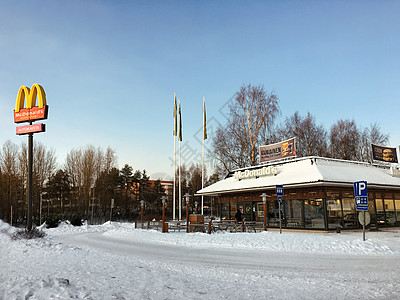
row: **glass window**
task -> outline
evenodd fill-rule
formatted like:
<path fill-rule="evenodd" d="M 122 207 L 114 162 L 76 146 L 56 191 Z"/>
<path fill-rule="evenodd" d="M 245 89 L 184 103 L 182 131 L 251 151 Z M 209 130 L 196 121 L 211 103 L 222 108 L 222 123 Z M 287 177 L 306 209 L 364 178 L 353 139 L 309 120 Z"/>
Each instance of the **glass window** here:
<path fill-rule="evenodd" d="M 304 227 L 303 220 L 303 201 L 301 200 L 286 200 L 285 203 L 285 216 L 286 226 L 289 227 Z"/>
<path fill-rule="evenodd" d="M 241 208 L 239 207 L 238 206 L 237 203 L 233 202 L 231 203 L 230 204 L 230 212 L 229 219 L 233 220 L 234 218 L 235 220 L 235 215 L 237 212 L 238 207 L 239 209 Z"/>
<path fill-rule="evenodd" d="M 278 201 L 274 200 L 270 200 L 272 201 L 268 201 L 268 209 L 267 207 L 268 215 L 267 213 L 268 226 L 275 227 L 279 227 L 279 206 Z M 282 211 L 282 206 L 281 209 Z"/>
<path fill-rule="evenodd" d="M 264 220 L 264 207 L 263 202 L 257 202 L 256 204 L 257 208 L 256 215 L 256 221 L 261 222 L 265 221 Z"/>
<path fill-rule="evenodd" d="M 376 221 L 378 226 L 386 226 L 387 221 L 385 218 L 384 206 L 383 199 L 375 199 L 376 207 Z M 377 196 L 379 195 L 381 194 L 377 194 Z"/>
<path fill-rule="evenodd" d="M 377 222 L 376 215 L 375 204 L 374 197 L 369 197 L 368 200 L 368 212 L 369 210 L 371 220 L 370 223 L 372 226 L 376 226 Z"/>
<path fill-rule="evenodd" d="M 230 219 L 229 218 L 229 203 L 222 203 L 221 206 L 221 219 L 224 220 Z"/>
<path fill-rule="evenodd" d="M 305 225 L 306 228 L 310 228 L 323 229 L 325 228 L 324 220 L 323 201 L 322 199 L 311 199 L 309 200 L 305 200 L 304 203 Z"/>
<path fill-rule="evenodd" d="M 396 196 L 395 202 L 396 216 L 396 225 L 399 226 L 400 224 L 400 195 Z"/>
<path fill-rule="evenodd" d="M 341 199 L 337 198 L 333 198 L 335 199 L 327 199 L 327 207 L 328 223 L 328 227 L 329 229 L 333 229 L 342 226 L 342 216 Z"/>
<path fill-rule="evenodd" d="M 343 227 L 346 228 L 358 228 L 358 216 L 355 209 L 355 199 L 353 198 L 343 198 L 342 200 L 343 214 Z"/>
<path fill-rule="evenodd" d="M 391 226 L 395 226 L 396 224 L 396 218 L 394 204 L 394 200 L 390 199 L 384 199 L 385 212 L 386 216 L 386 225 Z"/>

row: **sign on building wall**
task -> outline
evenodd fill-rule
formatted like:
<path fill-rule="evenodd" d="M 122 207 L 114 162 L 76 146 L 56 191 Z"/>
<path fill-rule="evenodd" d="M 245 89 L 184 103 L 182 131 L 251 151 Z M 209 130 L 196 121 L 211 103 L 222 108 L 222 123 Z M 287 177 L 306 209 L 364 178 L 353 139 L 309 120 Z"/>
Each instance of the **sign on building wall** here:
<path fill-rule="evenodd" d="M 385 162 L 398 163 L 396 148 L 378 146 L 373 144 L 371 144 L 372 148 L 372 152 L 373 160 L 383 161 Z"/>
<path fill-rule="evenodd" d="M 260 163 L 266 162 L 283 158 L 292 157 L 296 156 L 295 145 L 295 138 L 291 138 L 291 139 L 281 142 L 273 144 L 261 146 L 259 148 L 260 159 Z"/>

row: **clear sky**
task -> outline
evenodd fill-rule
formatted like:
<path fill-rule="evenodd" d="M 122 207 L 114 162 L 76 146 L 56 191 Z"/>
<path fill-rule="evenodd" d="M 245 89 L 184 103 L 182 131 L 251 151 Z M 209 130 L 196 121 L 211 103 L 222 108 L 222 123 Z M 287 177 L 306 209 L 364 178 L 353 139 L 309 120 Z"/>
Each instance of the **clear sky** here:
<path fill-rule="evenodd" d="M 202 100 L 205 96 L 210 139 L 213 129 L 220 123 L 224 123 L 224 107 L 242 84 L 263 84 L 268 91 L 274 91 L 279 97 L 282 114 L 281 119 L 298 111 L 303 115 L 310 111 L 327 130 L 339 119 L 354 119 L 357 124 L 364 127 L 376 122 L 384 133 L 390 133 L 390 146 L 398 146 L 400 142 L 400 17 L 400 1 L 148 1 L 3 1 L 0 12 L 0 146 L 8 139 L 18 144 L 28 140 L 26 136 L 16 136 L 13 114 L 17 92 L 21 85 L 31 86 L 36 82 L 44 87 L 50 109 L 46 133 L 35 134 L 34 139 L 55 150 L 60 168 L 64 163 L 66 154 L 73 149 L 83 148 L 90 144 L 104 149 L 109 146 L 117 152 L 119 168 L 127 163 L 135 169 L 147 169 L 154 179 L 164 173 L 172 175 L 173 141 L 173 92 L 177 93 L 182 105 L 184 162 L 189 163 L 201 157 Z"/>

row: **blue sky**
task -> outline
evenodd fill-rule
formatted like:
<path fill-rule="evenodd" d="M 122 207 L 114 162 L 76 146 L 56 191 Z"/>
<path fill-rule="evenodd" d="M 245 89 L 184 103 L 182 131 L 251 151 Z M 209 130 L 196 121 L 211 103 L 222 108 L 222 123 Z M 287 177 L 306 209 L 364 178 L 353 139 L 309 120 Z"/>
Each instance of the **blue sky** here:
<path fill-rule="evenodd" d="M 210 131 L 224 121 L 223 108 L 242 84 L 263 84 L 268 91 L 275 91 L 279 98 L 283 119 L 298 110 L 303 116 L 310 111 L 327 130 L 339 119 L 354 119 L 358 125 L 364 127 L 377 122 L 384 133 L 390 133 L 390 146 L 398 146 L 400 142 L 399 102 L 400 98 L 400 2 L 396 1 L 53 1 L 3 1 L 0 15 L 0 146 L 8 139 L 18 144 L 28 139 L 24 136 L 16 136 L 12 112 L 19 86 L 39 83 L 45 88 L 50 109 L 46 133 L 36 134 L 35 139 L 50 148 L 54 148 L 61 168 L 68 152 L 89 145 L 115 148 L 120 168 L 126 163 L 137 169 L 146 169 L 153 178 L 163 173 L 172 174 L 171 158 L 173 157 L 172 116 L 174 91 L 182 103 L 185 161 L 189 163 L 196 160 L 201 152 L 202 100 L 205 96 Z"/>

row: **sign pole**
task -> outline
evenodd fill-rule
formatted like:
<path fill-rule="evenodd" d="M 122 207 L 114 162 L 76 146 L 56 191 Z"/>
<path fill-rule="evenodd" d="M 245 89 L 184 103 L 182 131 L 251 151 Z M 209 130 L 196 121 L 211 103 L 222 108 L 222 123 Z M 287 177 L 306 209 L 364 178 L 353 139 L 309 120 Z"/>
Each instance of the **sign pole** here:
<path fill-rule="evenodd" d="M 365 209 L 363 212 L 363 241 L 367 240 L 365 238 L 365 225 L 366 221 L 365 216 Z"/>
<path fill-rule="evenodd" d="M 363 241 L 365 241 L 365 222 L 366 224 L 365 212 L 368 211 L 368 198 L 367 185 L 367 181 L 357 181 L 359 182 L 354 182 L 354 191 L 355 201 L 356 211 L 362 211 L 363 213 L 362 221 L 363 229 Z M 360 218 L 359 221 L 361 222 Z"/>
<path fill-rule="evenodd" d="M 18 92 L 14 114 L 14 122 L 17 123 L 29 122 L 29 126 L 25 126 L 17 127 L 16 131 L 17 135 L 28 134 L 28 193 L 27 222 L 26 230 L 30 232 L 32 229 L 32 220 L 33 186 L 33 133 L 38 132 L 44 132 L 45 128 L 44 124 L 39 124 L 33 125 L 33 121 L 47 119 L 48 109 L 46 101 L 46 96 L 43 87 L 35 83 L 30 90 L 25 86 L 21 86 Z M 35 106 L 36 102 L 36 98 L 38 98 L 38 106 Z M 24 105 L 26 99 L 26 109 Z"/>
<path fill-rule="evenodd" d="M 32 213 L 33 183 L 32 184 L 33 178 L 33 133 L 29 133 L 28 140 L 28 202 L 27 223 L 27 230 L 30 232 L 32 229 Z M 32 125 L 32 121 L 29 121 L 30 125 Z"/>
<path fill-rule="evenodd" d="M 282 234 L 282 226 L 281 211 L 281 201 L 277 201 L 279 202 L 279 222 L 280 230 L 280 234 Z"/>
<path fill-rule="evenodd" d="M 279 215 L 279 220 L 280 234 L 282 234 L 282 224 L 281 207 L 282 197 L 284 194 L 283 189 L 283 185 L 276 185 L 276 194 L 278 198 L 278 202 L 279 206 L 278 205 Z"/>

